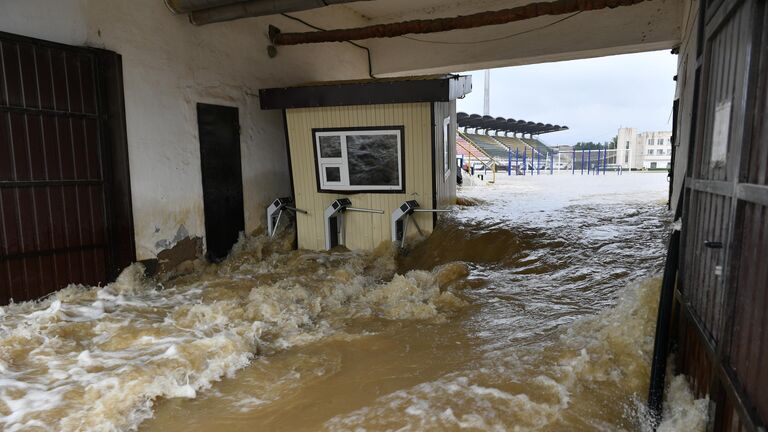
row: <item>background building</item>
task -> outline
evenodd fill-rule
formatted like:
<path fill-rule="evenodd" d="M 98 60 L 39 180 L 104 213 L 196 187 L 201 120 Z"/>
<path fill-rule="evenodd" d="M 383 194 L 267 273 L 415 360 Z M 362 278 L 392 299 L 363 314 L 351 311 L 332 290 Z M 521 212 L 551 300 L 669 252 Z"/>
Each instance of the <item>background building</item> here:
<path fill-rule="evenodd" d="M 638 133 L 635 128 L 620 128 L 618 131 L 617 148 L 617 163 L 626 169 L 665 169 L 670 168 L 672 155 L 671 140 L 672 132 L 663 131 L 647 132 L 642 132 Z"/>

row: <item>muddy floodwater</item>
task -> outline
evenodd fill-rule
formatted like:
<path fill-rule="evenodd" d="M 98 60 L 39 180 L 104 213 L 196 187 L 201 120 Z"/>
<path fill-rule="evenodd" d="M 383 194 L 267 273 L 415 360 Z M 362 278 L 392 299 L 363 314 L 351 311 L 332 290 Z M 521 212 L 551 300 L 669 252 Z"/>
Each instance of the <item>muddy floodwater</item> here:
<path fill-rule="evenodd" d="M 646 395 L 660 278 L 671 217 L 666 208 L 666 174 L 613 174 L 602 176 L 500 176 L 495 186 L 463 188 L 460 203 L 428 240 L 412 243 L 399 258 L 386 244 L 372 253 L 292 251 L 290 232 L 273 242 L 257 236 L 243 239 L 224 263 L 198 268 L 196 273 L 166 281 L 146 279 L 139 264 L 128 268 L 116 283 L 103 287 L 72 286 L 40 302 L 16 304 L 0 308 L 0 429 L 7 431 L 419 431 L 423 430 L 542 431 L 647 431 L 642 406 Z M 682 379 L 675 379 L 664 430 L 695 430 L 701 427 L 702 401 L 693 401 Z"/>

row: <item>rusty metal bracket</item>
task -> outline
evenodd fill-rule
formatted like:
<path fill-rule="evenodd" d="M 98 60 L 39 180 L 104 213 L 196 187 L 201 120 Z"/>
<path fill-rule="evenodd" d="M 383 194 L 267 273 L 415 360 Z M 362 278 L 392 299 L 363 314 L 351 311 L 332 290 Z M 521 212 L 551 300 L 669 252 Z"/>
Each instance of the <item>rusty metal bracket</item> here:
<path fill-rule="evenodd" d="M 273 25 L 268 25 L 268 36 L 270 43 L 267 47 L 267 53 L 270 58 L 273 58 L 277 56 L 278 52 L 275 42 L 277 36 L 281 34 L 281 30 L 277 27 Z"/>

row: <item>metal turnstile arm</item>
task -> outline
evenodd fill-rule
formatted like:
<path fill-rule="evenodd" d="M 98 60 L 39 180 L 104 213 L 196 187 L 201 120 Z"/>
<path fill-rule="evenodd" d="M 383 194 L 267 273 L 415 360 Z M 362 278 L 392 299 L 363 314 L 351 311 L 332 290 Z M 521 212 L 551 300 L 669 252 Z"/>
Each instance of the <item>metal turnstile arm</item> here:
<path fill-rule="evenodd" d="M 350 207 L 346 207 L 345 210 L 346 211 L 360 212 L 369 213 L 383 214 L 385 212 L 382 210 L 374 209 L 358 208 Z"/>

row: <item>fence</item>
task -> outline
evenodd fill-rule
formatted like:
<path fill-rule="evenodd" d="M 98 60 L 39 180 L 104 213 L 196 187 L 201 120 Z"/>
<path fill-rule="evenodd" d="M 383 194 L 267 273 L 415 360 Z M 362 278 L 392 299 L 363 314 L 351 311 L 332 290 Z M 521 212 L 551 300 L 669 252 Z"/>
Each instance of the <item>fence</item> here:
<path fill-rule="evenodd" d="M 508 175 L 534 175 L 562 173 L 567 173 L 585 175 L 604 175 L 611 171 L 621 174 L 623 170 L 628 169 L 626 164 L 617 163 L 617 151 L 606 149 L 540 152 L 534 149 L 526 149 L 522 151 L 517 149 L 509 151 L 506 169 Z"/>

